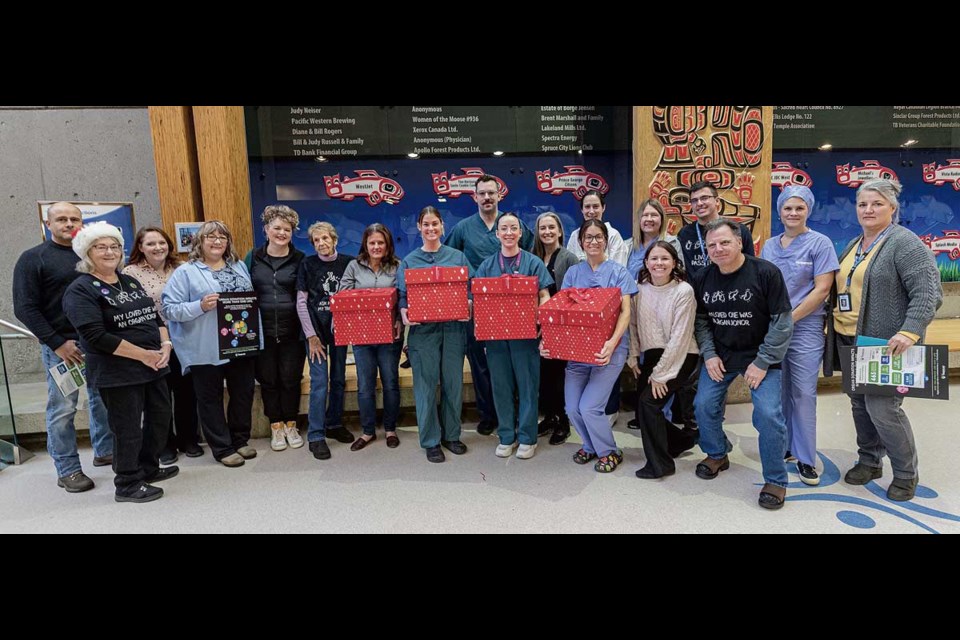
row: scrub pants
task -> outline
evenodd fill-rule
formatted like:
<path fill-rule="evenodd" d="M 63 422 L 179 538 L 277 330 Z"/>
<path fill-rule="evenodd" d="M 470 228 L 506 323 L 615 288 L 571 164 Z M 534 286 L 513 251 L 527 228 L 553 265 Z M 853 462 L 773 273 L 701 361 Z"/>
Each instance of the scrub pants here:
<path fill-rule="evenodd" d="M 521 444 L 532 445 L 537 444 L 538 400 L 540 377 L 540 362 L 537 339 L 527 340 L 498 340 L 486 342 L 486 353 L 491 379 L 494 404 L 499 421 L 498 436 L 501 444 L 510 446 L 518 437 Z M 518 422 L 514 401 L 518 397 L 519 418 Z"/>
<path fill-rule="evenodd" d="M 782 406 L 787 428 L 787 445 L 792 454 L 796 456 L 799 462 L 812 466 L 816 464 L 817 382 L 822 361 L 825 338 L 823 330 L 823 316 L 805 318 L 796 324 L 787 353 L 782 363 Z"/>
<path fill-rule="evenodd" d="M 610 455 L 618 450 L 615 441 L 612 428 L 605 414 L 605 409 L 613 387 L 618 381 L 626 359 L 625 351 L 618 349 L 614 354 L 609 364 L 605 366 L 592 365 L 576 362 L 568 362 L 565 374 L 565 388 L 566 410 L 571 423 L 583 441 L 583 450 L 589 453 L 594 453 L 600 457 Z"/>
<path fill-rule="evenodd" d="M 467 339 L 467 323 L 452 321 L 411 326 L 408 335 L 408 353 L 411 363 L 414 382 L 414 392 L 420 444 L 424 449 L 438 446 L 441 440 L 456 441 L 460 439 L 463 384 L 463 368 Z M 441 386 L 440 400 L 442 417 L 438 417 L 437 406 L 437 383 Z"/>

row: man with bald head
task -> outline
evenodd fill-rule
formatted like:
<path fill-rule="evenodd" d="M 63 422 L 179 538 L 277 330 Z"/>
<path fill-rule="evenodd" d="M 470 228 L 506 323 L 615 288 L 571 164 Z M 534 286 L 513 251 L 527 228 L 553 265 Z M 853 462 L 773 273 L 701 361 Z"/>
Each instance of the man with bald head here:
<path fill-rule="evenodd" d="M 78 334 L 65 316 L 62 306 L 64 291 L 80 273 L 76 269 L 78 259 L 72 248 L 73 237 L 82 226 L 81 210 L 69 202 L 57 202 L 48 208 L 45 223 L 50 232 L 51 239 L 23 253 L 15 266 L 13 285 L 14 314 L 40 340 L 43 365 L 47 372 L 48 396 L 46 415 L 47 447 L 56 468 L 59 486 L 72 493 L 86 491 L 94 487 L 93 481 L 83 473 L 78 455 L 74 417 L 77 410 L 79 391 L 64 397 L 49 372 L 50 368 L 60 363 L 83 363 L 84 357 L 77 343 Z M 112 465 L 113 443 L 108 424 L 106 410 L 97 390 L 89 388 L 90 437 L 94 450 L 94 466 Z"/>

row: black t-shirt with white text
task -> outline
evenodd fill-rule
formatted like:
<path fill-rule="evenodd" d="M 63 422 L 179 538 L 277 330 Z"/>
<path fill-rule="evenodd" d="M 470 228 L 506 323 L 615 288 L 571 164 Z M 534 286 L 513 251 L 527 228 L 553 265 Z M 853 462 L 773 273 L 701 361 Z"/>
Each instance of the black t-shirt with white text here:
<path fill-rule="evenodd" d="M 314 325 L 314 329 L 324 344 L 333 344 L 332 315 L 330 308 L 330 297 L 339 291 L 341 279 L 348 265 L 355 257 L 338 253 L 337 259 L 329 262 L 322 261 L 317 255 L 307 256 L 301 261 L 298 274 L 296 287 L 297 291 L 305 291 L 308 295 L 308 311 Z"/>
<path fill-rule="evenodd" d="M 716 264 L 711 264 L 697 274 L 692 283 L 696 292 L 698 314 L 708 313 L 717 355 L 721 358 L 727 372 L 744 369 L 755 360 L 760 347 L 766 336 L 772 316 L 792 311 L 790 302 L 781 272 L 773 263 L 751 256 L 745 256 L 745 262 L 737 271 L 724 275 Z"/>
<path fill-rule="evenodd" d="M 113 354 L 122 340 L 148 350 L 160 350 L 160 327 L 164 325 L 156 310 L 154 302 L 135 278 L 120 273 L 118 283 L 108 284 L 89 274 L 84 274 L 76 279 L 66 290 L 63 301 L 64 311 L 79 334 L 80 345 L 86 356 L 86 372 L 88 384 L 94 388 L 127 386 L 151 381 L 168 373 L 168 367 L 156 372 L 139 361 Z"/>

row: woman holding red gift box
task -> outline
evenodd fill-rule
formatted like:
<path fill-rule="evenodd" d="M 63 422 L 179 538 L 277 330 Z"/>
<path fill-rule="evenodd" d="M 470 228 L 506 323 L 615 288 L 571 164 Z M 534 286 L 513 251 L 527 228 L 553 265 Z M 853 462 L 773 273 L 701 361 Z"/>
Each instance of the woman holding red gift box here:
<path fill-rule="evenodd" d="M 565 412 L 564 393 L 564 373 L 567 362 L 564 360 L 540 358 L 540 378 L 539 401 L 544 418 L 538 426 L 538 436 L 551 434 L 549 444 L 554 445 L 563 444 L 569 436 L 570 424 Z M 550 297 L 556 294 L 568 269 L 581 261 L 564 247 L 564 231 L 559 216 L 551 211 L 540 215 L 536 222 L 536 237 L 533 252 L 544 262 L 553 281 L 548 290 Z"/>
<path fill-rule="evenodd" d="M 440 266 L 466 268 L 472 276 L 472 271 L 464 254 L 460 251 L 441 244 L 443 225 L 441 214 L 435 207 L 428 206 L 420 211 L 417 226 L 423 241 L 423 246 L 412 251 L 403 259 L 397 273 L 397 284 L 399 291 L 399 306 L 403 323 L 410 327 L 408 338 L 408 351 L 414 379 L 414 390 L 420 445 L 425 449 L 428 461 L 436 463 L 444 462 L 445 458 L 441 446 L 458 455 L 465 453 L 468 448 L 460 441 L 463 382 L 463 367 L 466 345 L 466 321 L 452 321 L 421 323 L 409 321 L 405 271 Z M 440 395 L 442 418 L 437 413 L 437 383 L 442 387 Z"/>
<path fill-rule="evenodd" d="M 399 316 L 394 321 L 394 341 L 389 344 L 354 345 L 353 350 L 356 362 L 358 386 L 358 403 L 363 434 L 351 445 L 351 451 L 359 451 L 376 438 L 376 385 L 378 370 L 383 388 L 383 424 L 388 448 L 395 448 L 401 444 L 395 430 L 400 404 L 399 377 L 399 362 L 402 345 L 402 326 Z M 373 223 L 364 230 L 358 257 L 348 265 L 341 280 L 340 290 L 395 288 L 400 260 L 395 255 L 392 235 L 388 228 L 379 223 Z"/>
<path fill-rule="evenodd" d="M 527 459 L 534 457 L 537 444 L 538 397 L 540 373 L 537 338 L 509 340 L 485 340 L 485 348 L 490 372 L 495 409 L 499 418 L 498 435 L 500 442 L 495 452 L 498 457 L 508 458 L 516 448 L 516 458 Z M 476 277 L 491 278 L 521 276 L 534 276 L 538 282 L 538 304 L 549 299 L 548 287 L 554 282 L 541 259 L 519 247 L 523 228 L 517 215 L 505 212 L 498 220 L 496 234 L 500 242 L 500 251 L 484 260 L 478 269 Z M 504 309 L 502 319 L 505 325 L 510 323 L 510 309 Z M 519 421 L 514 404 L 515 394 L 519 400 Z"/>
<path fill-rule="evenodd" d="M 599 457 L 593 468 L 600 473 L 613 472 L 622 461 L 622 452 L 617 448 L 611 424 L 606 417 L 605 408 L 613 387 L 618 381 L 629 351 L 627 332 L 630 318 L 631 296 L 638 292 L 637 284 L 622 265 L 606 258 L 608 235 L 606 226 L 600 220 L 592 219 L 584 222 L 577 236 L 587 259 L 567 270 L 561 289 L 619 288 L 621 292 L 621 309 L 613 334 L 596 355 L 596 365 L 573 362 L 568 363 L 565 373 L 565 398 L 567 415 L 583 442 L 583 446 L 574 454 L 573 459 L 577 464 L 584 464 Z M 549 358 L 550 354 L 541 345 L 541 356 Z"/>

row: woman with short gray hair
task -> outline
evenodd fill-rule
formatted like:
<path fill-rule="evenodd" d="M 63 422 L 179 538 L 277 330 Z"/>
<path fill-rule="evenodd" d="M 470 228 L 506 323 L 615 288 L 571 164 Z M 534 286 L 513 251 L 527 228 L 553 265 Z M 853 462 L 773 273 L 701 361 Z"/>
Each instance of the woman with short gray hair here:
<path fill-rule="evenodd" d="M 942 301 L 940 274 L 932 254 L 914 233 L 898 225 L 900 184 L 889 180 L 880 179 L 864 182 L 858 190 L 856 197 L 857 216 L 863 233 L 850 242 L 842 254 L 831 301 L 834 317 L 831 329 L 836 332 L 836 343 L 840 346 L 855 346 L 858 335 L 887 340 L 888 354 L 896 357 L 921 340 Z M 894 477 L 887 490 L 887 498 L 897 501 L 908 501 L 914 497 L 918 481 L 918 456 L 910 422 L 902 408 L 902 396 L 850 395 L 853 418 L 857 436 L 859 460 L 845 475 L 844 479 L 848 484 L 863 485 L 882 476 L 882 458 L 886 454 L 890 459 Z M 825 364 L 825 371 L 833 369 Z"/>

